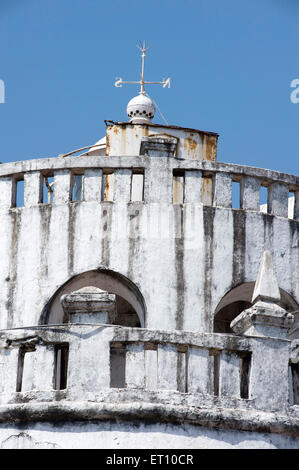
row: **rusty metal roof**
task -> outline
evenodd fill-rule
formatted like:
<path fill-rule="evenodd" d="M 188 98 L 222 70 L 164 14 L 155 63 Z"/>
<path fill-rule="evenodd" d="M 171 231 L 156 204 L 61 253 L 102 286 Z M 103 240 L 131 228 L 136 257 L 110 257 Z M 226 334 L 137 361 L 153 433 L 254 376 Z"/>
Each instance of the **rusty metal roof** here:
<path fill-rule="evenodd" d="M 142 125 L 146 127 L 156 127 L 168 129 L 170 129 L 168 128 L 182 130 L 186 131 L 199 133 L 203 134 L 216 136 L 219 137 L 219 134 L 214 132 L 205 131 L 197 129 L 190 128 L 173 125 L 169 125 L 169 126 L 161 124 L 156 124 L 152 123 L 148 124 L 136 124 L 129 122 L 119 122 L 111 120 L 104 120 L 106 126 L 113 125 L 125 126 L 130 125 L 128 126 Z"/>

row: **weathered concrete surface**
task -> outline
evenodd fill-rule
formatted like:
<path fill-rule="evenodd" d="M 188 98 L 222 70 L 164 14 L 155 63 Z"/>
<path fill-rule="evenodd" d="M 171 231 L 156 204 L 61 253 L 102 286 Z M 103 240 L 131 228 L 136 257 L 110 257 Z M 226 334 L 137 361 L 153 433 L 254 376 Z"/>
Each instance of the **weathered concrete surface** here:
<path fill-rule="evenodd" d="M 253 304 L 254 303 L 259 300 L 267 300 L 278 303 L 280 300 L 280 295 L 279 288 L 276 277 L 274 272 L 273 265 L 272 256 L 270 251 L 266 250 L 263 254 L 259 271 L 252 299 Z"/>
<path fill-rule="evenodd" d="M 296 389 L 294 343 L 269 330 L 259 337 L 250 329 L 237 331 L 239 335 L 213 334 L 215 312 L 224 297 L 233 290 L 233 305 L 241 302 L 237 288 L 256 283 L 262 254 L 267 250 L 272 253 L 277 285 L 269 290 L 260 282 L 253 300 L 262 297 L 277 301 L 282 294 L 286 311 L 298 310 L 299 296 L 298 210 L 299 177 L 271 171 L 214 162 L 217 138 L 216 134 L 200 133 L 192 140 L 192 129 L 169 128 L 170 137 L 179 137 L 176 155 L 166 158 L 162 150 L 156 158 L 139 155 L 142 136 L 150 137 L 145 126 L 128 126 L 126 136 L 120 127 L 111 126 L 107 140 L 107 156 L 87 156 L 27 161 L 0 165 L 0 328 L 10 330 L 0 332 L 0 447 L 98 447 L 112 448 L 117 444 L 126 448 L 138 446 L 137 434 L 142 447 L 298 447 L 299 410 Z M 77 322 L 86 322 L 91 314 L 92 325 L 62 325 L 70 312 L 64 312 L 61 300 L 78 296 L 88 286 L 106 291 L 121 305 L 129 305 L 128 315 L 135 315 L 142 328 L 129 328 L 98 324 L 117 321 L 106 312 L 98 312 L 93 298 L 85 297 L 83 313 L 79 304 L 73 315 Z M 45 175 L 54 177 L 54 196 L 52 204 L 41 204 L 41 184 Z M 25 178 L 24 207 L 15 207 L 16 181 Z M 71 201 L 75 175 L 82 175 L 82 201 Z M 232 182 L 241 184 L 241 209 L 232 209 Z M 268 187 L 268 214 L 260 212 L 259 193 L 261 185 Z M 164 126 L 150 126 L 157 144 L 165 130 Z M 294 213 L 288 216 L 288 192 L 294 192 Z M 59 420 L 62 432 L 58 433 L 54 422 Z M 31 325 L 54 324 L 59 325 L 30 328 Z M 23 423 L 20 431 L 15 423 Z"/>
<path fill-rule="evenodd" d="M 70 423 L 55 425 L 48 423 L 40 423 L 32 424 L 29 428 L 23 425 L 21 431 L 18 426 L 8 425 L 0 426 L 0 449 L 33 448 L 88 449 L 93 448 L 114 449 L 159 449 L 163 448 L 170 449 L 227 449 L 231 448 L 242 449 L 297 449 L 297 440 L 291 437 L 268 433 L 242 432 L 208 429 L 203 427 L 201 428 L 187 424 L 181 424 L 178 432 L 177 426 L 165 423 L 157 424 L 128 421 L 123 423 L 105 422 L 96 422 L 88 424 L 84 422 Z"/>
<path fill-rule="evenodd" d="M 113 156 L 108 163 L 107 156 L 88 156 L 57 158 L 46 158 L 5 163 L 0 166 L 0 176 L 20 175 L 20 176 L 29 171 L 42 171 L 49 174 L 55 170 L 73 169 L 114 168 L 146 168 L 152 164 L 148 157 L 140 156 L 132 152 L 129 156 Z M 290 190 L 295 192 L 295 198 L 297 204 L 297 193 L 299 185 L 299 178 L 298 176 L 275 171 L 273 170 L 221 162 L 191 160 L 170 158 L 169 167 L 178 169 L 201 170 L 208 172 L 219 171 L 227 173 L 232 173 L 239 176 L 249 176 L 260 179 L 264 182 L 276 182 L 285 183 L 290 185 Z M 10 186 L 10 179 L 1 179 L 1 185 L 3 183 L 3 188 Z M 163 168 L 166 158 L 160 158 L 155 163 Z M 1 197 L 0 201 L 5 199 L 8 193 L 1 191 Z M 9 205 L 10 200 L 6 200 Z"/>
<path fill-rule="evenodd" d="M 277 221 L 270 216 L 258 213 L 242 213 L 241 219 L 235 216 L 235 210 L 201 206 L 183 207 L 166 204 L 114 203 L 102 203 L 82 202 L 68 205 L 39 206 L 13 209 L 1 216 L 1 253 L 0 282 L 3 287 L 1 298 L 1 328 L 39 324 L 44 307 L 59 288 L 75 275 L 98 269 L 109 269 L 130 279 L 141 291 L 147 308 L 146 325 L 150 328 L 172 329 L 183 328 L 192 331 L 212 331 L 213 313 L 221 299 L 230 289 L 242 283 L 256 281 L 261 256 L 265 249 L 271 249 L 279 286 L 299 302 L 298 264 L 298 235 L 295 222 L 287 219 Z M 61 316 L 56 316 L 55 324 L 62 320 L 62 309 Z M 226 276 L 222 274 L 222 265 L 226 265 Z M 90 285 L 87 278 L 86 283 L 76 288 Z M 30 284 L 30 296 L 26 294 Z M 96 286 L 107 290 L 105 286 Z"/>

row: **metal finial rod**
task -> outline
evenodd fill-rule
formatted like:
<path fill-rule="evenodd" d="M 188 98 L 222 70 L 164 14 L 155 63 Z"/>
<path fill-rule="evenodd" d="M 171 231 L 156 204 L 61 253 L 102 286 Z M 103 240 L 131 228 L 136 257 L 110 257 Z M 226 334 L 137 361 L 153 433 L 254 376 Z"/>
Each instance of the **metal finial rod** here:
<path fill-rule="evenodd" d="M 141 56 L 142 60 L 142 64 L 141 77 L 140 83 L 141 87 L 140 90 L 140 94 L 145 94 L 144 83 L 144 69 L 146 53 L 150 48 L 151 47 L 146 48 L 146 45 L 145 40 L 142 45 L 140 41 L 140 46 L 137 45 L 137 48 L 142 52 Z"/>
<path fill-rule="evenodd" d="M 147 84 L 159 84 L 163 86 L 164 89 L 167 85 L 169 89 L 170 87 L 170 77 L 165 80 L 164 78 L 162 82 L 154 81 L 156 82 L 146 81 L 144 79 L 144 69 L 146 53 L 151 47 L 146 47 L 146 45 L 145 41 L 136 46 L 142 52 L 141 56 L 142 60 L 142 64 L 140 77 L 140 81 L 123 81 L 120 77 L 115 79 L 115 86 L 118 87 L 122 87 L 123 84 L 139 84 L 140 86 L 140 91 L 139 93 L 144 95 L 146 94 L 144 85 Z"/>

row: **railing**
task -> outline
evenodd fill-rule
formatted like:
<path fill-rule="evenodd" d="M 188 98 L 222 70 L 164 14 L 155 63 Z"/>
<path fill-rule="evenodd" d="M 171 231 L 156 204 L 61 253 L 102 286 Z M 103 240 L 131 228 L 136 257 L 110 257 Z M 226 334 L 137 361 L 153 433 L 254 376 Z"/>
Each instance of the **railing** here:
<path fill-rule="evenodd" d="M 176 394 L 182 402 L 187 399 L 195 406 L 219 399 L 218 406 L 251 407 L 259 409 L 282 411 L 288 407 L 290 394 L 288 373 L 289 353 L 289 341 L 214 334 L 158 331 L 134 328 L 94 325 L 61 325 L 0 331 L 0 403 L 20 403 L 24 394 L 40 392 L 38 401 L 49 400 L 49 393 L 65 392 L 67 400 L 78 400 L 91 399 L 95 402 L 100 393 L 117 389 L 135 393 L 134 400 L 149 400 L 147 393 L 155 393 L 158 401 Z M 33 399 L 37 399 L 33 393 Z"/>
<path fill-rule="evenodd" d="M 143 202 L 172 203 L 200 203 L 227 208 L 232 207 L 232 185 L 237 182 L 240 186 L 240 209 L 261 212 L 260 190 L 264 187 L 268 190 L 266 213 L 282 217 L 299 218 L 299 178 L 295 176 L 268 170 L 216 162 L 179 160 L 174 158 L 151 159 L 147 157 L 100 157 L 90 156 L 73 158 L 71 157 L 28 161 L 4 164 L 0 166 L 0 209 L 7 209 L 20 205 L 28 207 L 44 203 L 62 204 L 80 200 L 85 201 Z M 17 186 L 20 181 L 24 181 L 23 204 L 18 204 Z M 293 209 L 289 211 L 289 196 L 294 198 Z"/>

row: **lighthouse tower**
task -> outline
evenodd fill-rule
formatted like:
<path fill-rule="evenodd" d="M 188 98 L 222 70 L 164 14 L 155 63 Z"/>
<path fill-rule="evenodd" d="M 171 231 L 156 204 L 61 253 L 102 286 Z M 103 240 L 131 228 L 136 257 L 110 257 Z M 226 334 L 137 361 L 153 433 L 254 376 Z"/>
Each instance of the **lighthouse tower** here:
<path fill-rule="evenodd" d="M 106 121 L 106 136 L 79 154 L 74 152 L 59 157 L 12 162 L 0 165 L 0 448 L 299 448 L 299 177 L 275 171 L 216 161 L 218 137 L 217 133 L 153 122 L 158 107 L 144 89 L 150 84 L 170 87 L 170 78 L 155 83 L 145 81 L 144 65 L 147 47 L 141 44 L 142 66 L 139 94 L 127 104 L 127 122 Z M 268 203 L 262 208 L 260 202 L 261 187 L 268 190 Z M 236 208 L 232 193 L 232 186 L 239 186 L 240 199 Z M 117 78 L 116 87 L 130 82 Z"/>

